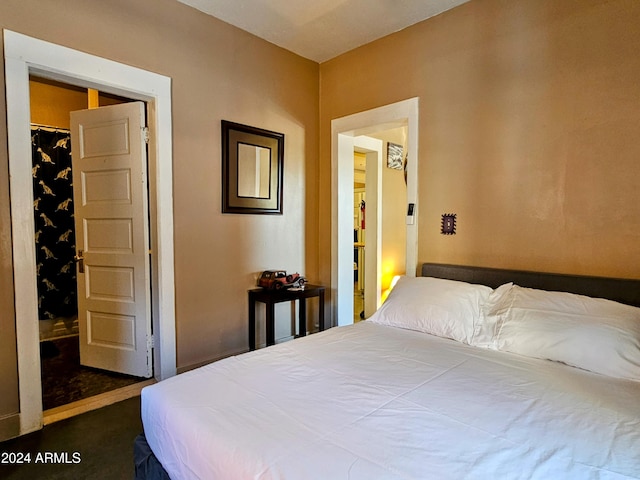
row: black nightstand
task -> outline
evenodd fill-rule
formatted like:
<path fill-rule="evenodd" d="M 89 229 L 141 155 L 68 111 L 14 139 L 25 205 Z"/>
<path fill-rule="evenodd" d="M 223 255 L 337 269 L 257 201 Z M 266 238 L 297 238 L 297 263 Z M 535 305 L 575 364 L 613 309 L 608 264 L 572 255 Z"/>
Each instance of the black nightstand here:
<path fill-rule="evenodd" d="M 319 321 L 319 331 L 325 330 L 324 321 L 324 301 L 325 287 L 316 285 L 306 284 L 303 290 L 290 290 L 286 289 L 278 290 L 272 290 L 261 288 L 255 288 L 248 291 L 249 309 L 249 346 L 250 350 L 255 350 L 256 325 L 255 314 L 255 306 L 256 302 L 263 302 L 266 306 L 266 342 L 268 346 L 275 344 L 274 305 L 282 302 L 300 300 L 299 305 L 299 336 L 306 336 L 306 298 L 319 297 L 319 307 L 318 311 Z"/>

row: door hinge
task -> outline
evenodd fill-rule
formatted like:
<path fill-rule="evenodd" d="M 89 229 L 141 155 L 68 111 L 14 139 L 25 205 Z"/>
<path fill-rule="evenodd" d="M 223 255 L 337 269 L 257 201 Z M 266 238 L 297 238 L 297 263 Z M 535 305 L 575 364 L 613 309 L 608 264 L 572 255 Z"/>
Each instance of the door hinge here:
<path fill-rule="evenodd" d="M 149 127 L 142 127 L 142 136 L 146 144 L 149 144 L 150 135 L 149 131 Z"/>
<path fill-rule="evenodd" d="M 155 343 L 154 336 L 153 334 L 147 336 L 147 345 L 150 349 L 155 347 Z"/>

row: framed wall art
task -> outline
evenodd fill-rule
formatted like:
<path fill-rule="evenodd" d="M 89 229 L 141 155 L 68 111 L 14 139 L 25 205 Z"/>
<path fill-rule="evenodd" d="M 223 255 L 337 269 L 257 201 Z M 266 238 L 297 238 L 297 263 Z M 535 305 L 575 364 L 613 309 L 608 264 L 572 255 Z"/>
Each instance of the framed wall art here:
<path fill-rule="evenodd" d="M 242 214 L 282 214 L 283 178 L 284 134 L 227 121 L 222 119 L 222 212 Z"/>
<path fill-rule="evenodd" d="M 387 148 L 387 167 L 393 169 L 402 170 L 404 169 L 403 154 L 403 146 L 388 141 Z"/>

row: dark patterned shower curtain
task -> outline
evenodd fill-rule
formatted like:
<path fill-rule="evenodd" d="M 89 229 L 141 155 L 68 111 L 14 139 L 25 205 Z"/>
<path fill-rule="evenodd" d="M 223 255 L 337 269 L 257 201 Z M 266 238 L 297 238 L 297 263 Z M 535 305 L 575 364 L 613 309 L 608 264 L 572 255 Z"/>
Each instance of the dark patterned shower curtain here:
<path fill-rule="evenodd" d="M 74 261 L 75 249 L 75 237 L 72 178 L 71 169 L 71 149 L 70 132 L 66 130 L 32 126 L 32 147 L 35 233 L 39 319 L 44 320 L 59 317 L 69 317 L 77 315 L 76 270 Z"/>

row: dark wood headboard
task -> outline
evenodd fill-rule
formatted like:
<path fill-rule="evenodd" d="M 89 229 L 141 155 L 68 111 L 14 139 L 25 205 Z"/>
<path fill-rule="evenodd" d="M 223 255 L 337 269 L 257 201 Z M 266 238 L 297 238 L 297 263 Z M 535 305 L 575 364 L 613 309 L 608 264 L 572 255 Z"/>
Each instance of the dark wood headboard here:
<path fill-rule="evenodd" d="M 509 281 L 521 286 L 551 291 L 561 291 L 608 299 L 634 306 L 640 307 L 640 280 L 585 276 L 559 274 L 478 267 L 428 263 L 424 263 L 422 267 L 421 275 L 485 285 L 495 288 Z"/>

